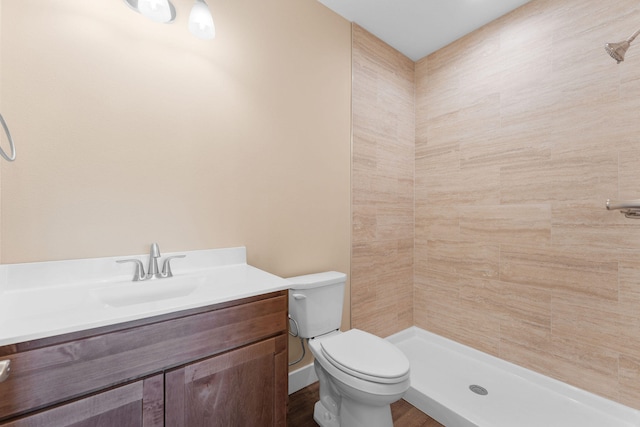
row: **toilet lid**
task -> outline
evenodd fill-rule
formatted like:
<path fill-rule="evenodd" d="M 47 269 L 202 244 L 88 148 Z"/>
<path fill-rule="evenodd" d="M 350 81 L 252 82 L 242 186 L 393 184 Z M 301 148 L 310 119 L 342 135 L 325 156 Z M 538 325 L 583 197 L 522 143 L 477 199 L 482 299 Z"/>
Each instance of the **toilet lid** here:
<path fill-rule="evenodd" d="M 323 353 L 332 364 L 341 370 L 357 377 L 368 380 L 387 383 L 403 380 L 409 374 L 409 362 L 405 355 L 394 345 L 379 337 L 357 329 L 353 329 L 322 340 L 321 345 Z"/>

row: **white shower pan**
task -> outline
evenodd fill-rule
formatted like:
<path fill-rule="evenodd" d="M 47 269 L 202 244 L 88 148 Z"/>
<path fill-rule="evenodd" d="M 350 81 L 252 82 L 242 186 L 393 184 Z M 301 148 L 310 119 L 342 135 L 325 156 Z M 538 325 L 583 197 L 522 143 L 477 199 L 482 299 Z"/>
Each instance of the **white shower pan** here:
<path fill-rule="evenodd" d="M 411 364 L 411 387 L 403 398 L 447 427 L 640 427 L 640 411 L 622 405 L 460 344 L 415 327 L 413 327 L 387 338 L 404 352 Z"/>

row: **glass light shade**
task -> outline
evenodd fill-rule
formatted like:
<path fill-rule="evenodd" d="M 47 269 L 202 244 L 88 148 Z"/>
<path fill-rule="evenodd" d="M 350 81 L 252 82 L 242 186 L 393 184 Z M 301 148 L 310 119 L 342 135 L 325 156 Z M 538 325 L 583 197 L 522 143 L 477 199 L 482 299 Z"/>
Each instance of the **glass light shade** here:
<path fill-rule="evenodd" d="M 196 1 L 190 13 L 188 27 L 191 33 L 195 36 L 202 39 L 213 39 L 215 36 L 215 27 L 211 13 L 207 5 L 201 0 L 196 0 Z"/>
<path fill-rule="evenodd" d="M 165 23 L 170 22 L 173 18 L 169 0 L 138 0 L 137 10 L 146 17 L 156 22 Z"/>

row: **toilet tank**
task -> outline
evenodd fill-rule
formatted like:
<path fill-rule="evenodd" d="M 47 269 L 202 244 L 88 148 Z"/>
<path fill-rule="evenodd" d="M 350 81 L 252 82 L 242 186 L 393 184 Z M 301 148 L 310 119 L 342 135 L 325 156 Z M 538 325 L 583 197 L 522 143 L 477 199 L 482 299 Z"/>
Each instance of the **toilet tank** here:
<path fill-rule="evenodd" d="M 341 325 L 346 275 L 347 274 L 331 271 L 294 277 L 286 279 L 291 283 L 289 290 L 289 313 L 299 328 L 299 336 L 303 338 L 310 338 L 322 335 L 339 329 Z M 291 330 L 295 333 L 295 323 Z"/>

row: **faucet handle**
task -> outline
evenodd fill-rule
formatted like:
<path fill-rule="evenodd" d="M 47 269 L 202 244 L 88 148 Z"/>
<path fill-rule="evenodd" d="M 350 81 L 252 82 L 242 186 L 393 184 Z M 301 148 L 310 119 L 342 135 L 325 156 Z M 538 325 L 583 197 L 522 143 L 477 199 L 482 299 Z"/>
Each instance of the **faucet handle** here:
<path fill-rule="evenodd" d="M 157 243 L 153 243 L 150 248 L 150 257 L 157 258 L 161 256 L 159 248 L 159 246 Z"/>
<path fill-rule="evenodd" d="M 184 258 L 187 256 L 183 254 L 184 255 L 175 255 L 167 257 L 164 261 L 162 270 L 161 275 L 163 278 L 173 277 L 173 276 L 170 263 L 171 259 L 178 258 Z"/>
<path fill-rule="evenodd" d="M 116 260 L 117 263 L 121 263 L 132 262 L 136 263 L 136 267 L 133 279 L 133 281 L 140 281 L 145 280 L 145 276 L 144 267 L 141 261 L 137 259 L 124 259 L 122 260 Z"/>

